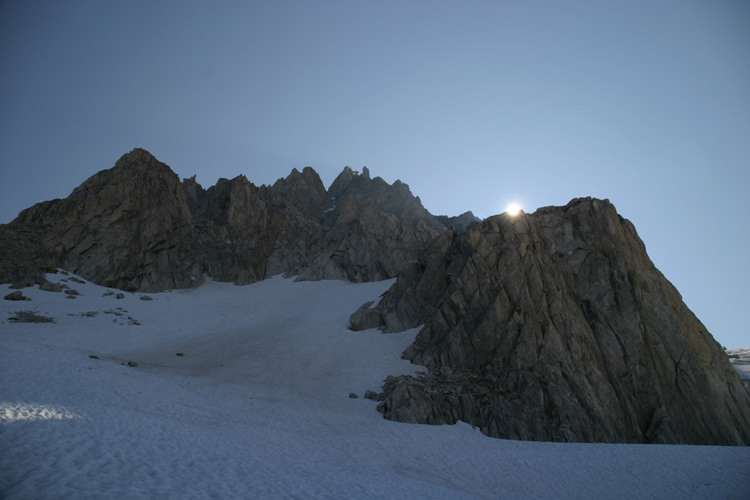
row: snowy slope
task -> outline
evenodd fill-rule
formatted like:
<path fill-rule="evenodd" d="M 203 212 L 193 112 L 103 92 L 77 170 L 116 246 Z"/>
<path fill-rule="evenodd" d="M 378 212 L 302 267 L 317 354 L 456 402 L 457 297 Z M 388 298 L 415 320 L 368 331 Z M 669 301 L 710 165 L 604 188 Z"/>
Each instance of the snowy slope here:
<path fill-rule="evenodd" d="M 149 294 L 153 301 L 140 300 L 141 294 L 126 294 L 121 300 L 96 285 L 65 282 L 81 294 L 75 299 L 36 288 L 23 290 L 32 302 L 0 301 L 0 497 L 16 499 L 53 498 L 662 498 L 750 498 L 750 449 L 725 447 L 563 444 L 507 441 L 487 438 L 466 424 L 436 427 L 402 424 L 383 420 L 372 401 L 348 396 L 379 389 L 384 377 L 419 370 L 400 359 L 400 352 L 412 341 L 416 331 L 385 335 L 374 331 L 352 332 L 346 328 L 349 315 L 364 302 L 377 299 L 392 282 L 358 284 L 330 281 L 296 283 L 278 277 L 249 286 L 210 282 L 195 290 Z M 55 323 L 12 323 L 7 320 L 18 310 L 30 310 L 55 318 Z M 53 283 L 71 277 L 58 274 L 47 276 Z M 0 289 L 3 296 L 11 291 L 4 284 Z"/>
<path fill-rule="evenodd" d="M 750 390 L 750 348 L 740 348 L 736 349 L 728 350 L 727 353 L 735 369 L 746 387 Z"/>

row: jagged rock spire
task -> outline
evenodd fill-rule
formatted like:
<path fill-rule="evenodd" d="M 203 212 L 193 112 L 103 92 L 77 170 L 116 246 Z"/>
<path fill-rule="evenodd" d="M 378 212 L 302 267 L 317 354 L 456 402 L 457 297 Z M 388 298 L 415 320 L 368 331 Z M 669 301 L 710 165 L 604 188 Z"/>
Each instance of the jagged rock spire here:
<path fill-rule="evenodd" d="M 206 274 L 216 279 L 246 284 L 279 273 L 299 275 L 305 279 L 335 278 L 359 281 L 392 278 L 443 228 L 401 184 L 388 185 L 382 179 L 356 174 L 347 166 L 328 192 L 313 168 L 294 169 L 271 186 L 257 187 L 241 175 L 231 180 L 219 179 L 216 185 L 204 190 L 193 177 L 180 182 L 174 172 L 144 149 L 137 148 L 122 156 L 112 168 L 97 173 L 74 190 L 69 198 L 38 204 L 25 211 L 5 231 L 33 228 L 32 234 L 16 245 L 16 238 L 5 238 L 10 249 L 20 245 L 36 256 L 22 267 L 0 263 L 2 273 L 18 282 L 40 279 L 42 267 L 64 267 L 102 285 L 147 291 L 194 286 Z M 332 205 L 335 192 L 342 198 L 340 206 Z"/>

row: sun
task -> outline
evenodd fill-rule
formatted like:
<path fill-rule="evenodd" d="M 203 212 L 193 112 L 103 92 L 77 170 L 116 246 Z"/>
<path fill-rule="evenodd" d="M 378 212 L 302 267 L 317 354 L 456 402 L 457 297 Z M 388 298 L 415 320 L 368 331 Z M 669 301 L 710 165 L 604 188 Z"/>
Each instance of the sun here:
<path fill-rule="evenodd" d="M 522 207 L 517 203 L 511 203 L 506 207 L 506 211 L 509 215 L 514 216 L 518 214 L 522 211 Z"/>

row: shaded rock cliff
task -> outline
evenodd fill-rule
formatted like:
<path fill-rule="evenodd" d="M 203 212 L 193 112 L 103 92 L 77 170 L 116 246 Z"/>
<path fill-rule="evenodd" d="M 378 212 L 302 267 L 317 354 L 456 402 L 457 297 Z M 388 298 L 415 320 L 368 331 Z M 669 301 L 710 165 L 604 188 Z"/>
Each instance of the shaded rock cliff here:
<path fill-rule="evenodd" d="M 750 399 L 722 349 L 682 301 L 678 292 L 653 265 L 633 226 L 606 200 L 578 199 L 563 207 L 542 208 L 532 215 L 496 216 L 469 227 L 463 235 L 447 230 L 431 243 L 423 260 L 407 269 L 375 308 L 362 308 L 351 317 L 353 329 L 378 327 L 391 332 L 424 325 L 403 357 L 430 369 L 424 377 L 395 377 L 387 381 L 379 408 L 387 418 L 401 421 L 440 424 L 465 420 L 493 437 L 563 441 L 714 444 L 750 444 Z"/>
<path fill-rule="evenodd" d="M 406 264 L 416 262 L 419 254 L 444 227 L 399 180 L 391 186 L 379 178 L 371 179 L 366 169 L 363 176 L 346 167 L 328 192 L 312 167 L 296 170 L 270 186 L 255 186 L 243 176 L 219 180 L 215 186 L 205 189 L 192 178 L 181 181 L 169 168 L 143 149 L 135 149 L 121 158 L 113 168 L 99 172 L 75 189 L 69 198 L 40 203 L 22 212 L 12 223 L 0 227 L 0 279 L 22 286 L 42 280 L 44 270 L 63 267 L 101 285 L 131 290 L 150 291 L 196 286 L 205 274 L 217 280 L 247 284 L 280 273 L 307 279 L 335 278 L 356 281 L 380 280 L 395 277 Z"/>
<path fill-rule="evenodd" d="M 329 191 L 331 206 L 323 213 L 321 239 L 318 243 L 318 256 L 300 275 L 300 279 L 342 279 L 354 281 L 372 281 L 386 279 L 397 276 L 406 265 L 417 262 L 425 248 L 445 227 L 423 207 L 419 198 L 413 196 L 407 185 L 397 180 L 392 186 L 379 177 L 371 178 L 367 167 L 359 174 L 346 167 L 333 183 Z"/>
<path fill-rule="evenodd" d="M 135 150 L 120 159 L 113 168 L 98 173 L 76 188 L 69 197 L 38 204 L 24 211 L 9 225 L 13 228 L 31 228 L 36 234 L 25 246 L 44 256 L 45 264 L 74 271 L 99 284 L 124 289 L 138 289 L 147 290 L 190 287 L 201 274 L 191 247 L 194 234 L 191 215 L 184 189 L 178 177 L 165 165 L 143 150 Z"/>

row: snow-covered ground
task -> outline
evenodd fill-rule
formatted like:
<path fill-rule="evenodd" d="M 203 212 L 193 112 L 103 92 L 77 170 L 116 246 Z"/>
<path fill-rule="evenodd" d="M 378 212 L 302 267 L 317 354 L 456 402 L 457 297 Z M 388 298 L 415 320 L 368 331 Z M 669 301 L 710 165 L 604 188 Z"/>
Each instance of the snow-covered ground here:
<path fill-rule="evenodd" d="M 32 302 L 0 301 L 0 497 L 13 499 L 190 498 L 660 498 L 750 498 L 750 448 L 727 447 L 537 443 L 490 439 L 465 424 L 434 427 L 387 422 L 375 409 L 376 403 L 361 397 L 367 389 L 379 390 L 384 377 L 420 369 L 400 359 L 400 353 L 412 340 L 416 331 L 385 335 L 375 331 L 349 332 L 348 316 L 364 302 L 377 299 L 392 282 L 359 284 L 331 281 L 298 283 L 278 277 L 246 287 L 210 281 L 196 290 L 149 294 L 151 301 L 140 300 L 141 294 L 105 295 L 109 290 L 88 283 L 64 282 L 81 294 L 75 299 L 34 287 L 22 290 Z M 54 318 L 54 323 L 12 323 L 8 319 L 24 309 Z M 54 282 L 72 277 L 56 274 L 47 276 Z M 12 291 L 1 285 L 2 297 Z"/>
<path fill-rule="evenodd" d="M 735 369 L 746 387 L 750 390 L 750 348 L 740 348 L 736 349 L 728 350 L 727 353 Z"/>

